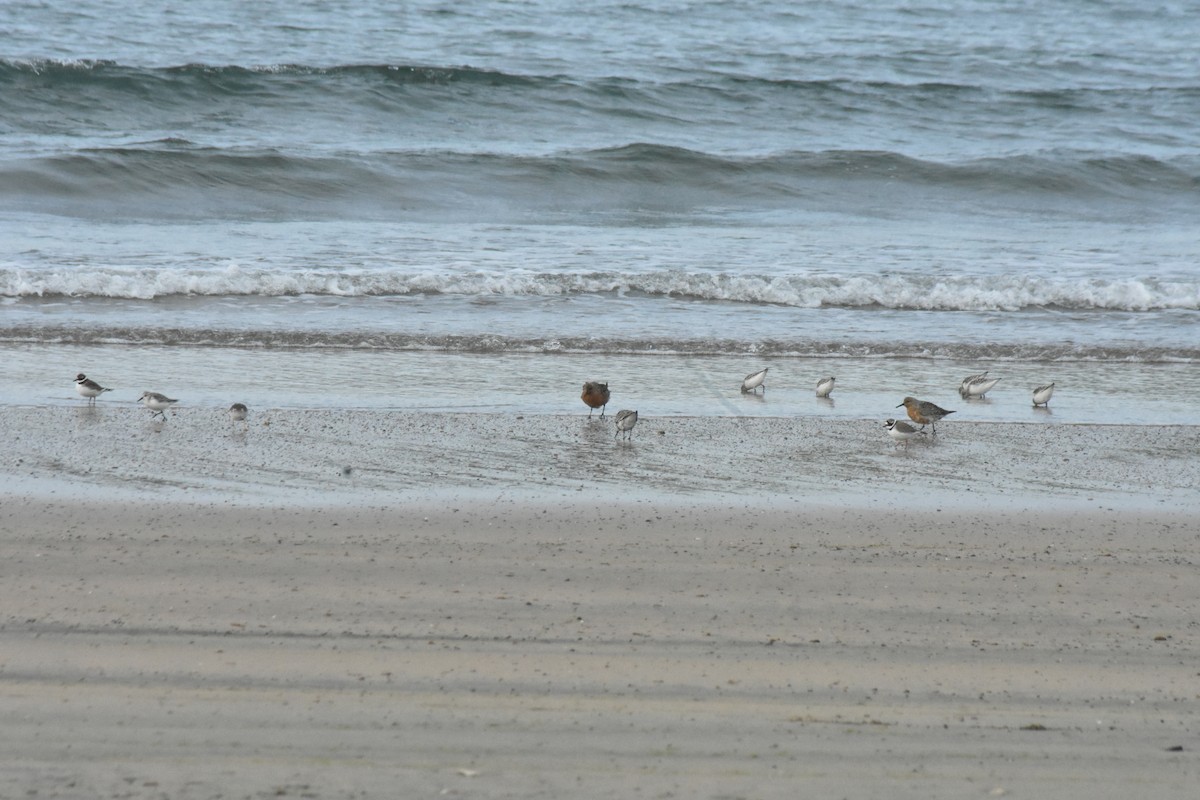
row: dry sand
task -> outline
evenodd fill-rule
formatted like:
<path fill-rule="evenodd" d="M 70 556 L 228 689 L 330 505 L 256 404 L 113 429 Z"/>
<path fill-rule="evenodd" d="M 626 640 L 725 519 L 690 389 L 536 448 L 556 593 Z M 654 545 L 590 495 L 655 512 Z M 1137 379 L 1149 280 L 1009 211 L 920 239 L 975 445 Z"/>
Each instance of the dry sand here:
<path fill-rule="evenodd" d="M 291 411 L 256 414 L 249 432 L 237 433 L 215 410 L 185 409 L 161 424 L 132 409 L 2 408 L 0 421 L 7 439 L 0 510 L 0 797 L 238 798 L 243 797 L 728 798 L 1193 797 L 1200 777 L 1200 521 L 1196 508 L 1197 428 L 940 425 L 937 443 L 895 450 L 876 421 L 642 419 L 629 446 L 612 442 L 611 420 Z"/>

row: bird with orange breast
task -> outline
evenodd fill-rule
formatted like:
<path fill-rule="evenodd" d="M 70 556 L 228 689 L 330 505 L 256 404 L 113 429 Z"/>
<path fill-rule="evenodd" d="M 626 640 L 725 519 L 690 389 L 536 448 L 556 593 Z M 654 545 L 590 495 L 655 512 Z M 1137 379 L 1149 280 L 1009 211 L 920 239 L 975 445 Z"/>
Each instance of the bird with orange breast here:
<path fill-rule="evenodd" d="M 936 422 L 951 414 L 956 412 L 952 410 L 946 410 L 930 402 L 919 400 L 910 396 L 905 398 L 897 407 L 905 407 L 909 418 L 923 427 L 927 425 L 932 426 L 933 432 L 936 436 Z"/>
<path fill-rule="evenodd" d="M 601 409 L 600 417 L 604 417 L 605 408 L 610 399 L 610 391 L 607 383 L 590 381 L 583 384 L 581 399 L 589 408 L 589 417 L 591 417 L 594 409 L 599 408 Z"/>

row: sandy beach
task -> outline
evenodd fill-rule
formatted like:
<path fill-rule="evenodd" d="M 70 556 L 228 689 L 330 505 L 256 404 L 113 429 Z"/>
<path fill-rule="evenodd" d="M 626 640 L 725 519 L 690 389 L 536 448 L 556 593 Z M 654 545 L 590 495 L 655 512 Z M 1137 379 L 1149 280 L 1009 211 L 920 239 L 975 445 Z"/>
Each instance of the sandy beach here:
<path fill-rule="evenodd" d="M 629 444 L 615 442 L 610 418 L 256 410 L 244 431 L 213 409 L 186 408 L 156 423 L 141 408 L 100 407 L 6 407 L 0 411 L 4 580 L 0 582 L 0 796 L 5 797 L 848 797 L 1192 797 L 1200 771 L 1200 513 L 1200 428 L 944 423 L 929 441 L 897 449 L 876 420 L 643 418 Z"/>
<path fill-rule="evenodd" d="M 0 6 L 0 800 L 200 800 L 456 798 L 480 800 L 1197 800 L 1200 791 L 1200 153 L 1196 145 L 1198 4 L 1110 2 L 387 3 L 40 0 Z M 939 423 L 922 433 L 885 427 L 911 397 Z M 607 386 L 592 414 L 581 398 L 591 382 Z M 620 412 L 640 414 L 619 438 Z"/>

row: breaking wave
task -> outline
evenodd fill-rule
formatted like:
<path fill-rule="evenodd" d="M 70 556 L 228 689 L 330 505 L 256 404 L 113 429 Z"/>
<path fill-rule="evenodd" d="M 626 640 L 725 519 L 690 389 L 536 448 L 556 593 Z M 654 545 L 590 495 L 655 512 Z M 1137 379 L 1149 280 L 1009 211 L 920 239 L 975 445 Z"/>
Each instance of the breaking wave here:
<path fill-rule="evenodd" d="M 429 295 L 498 296 L 563 296 L 613 294 L 814 308 L 872 308 L 939 311 L 1016 311 L 1029 308 L 1134 312 L 1170 310 L 1200 311 L 1200 280 L 1164 280 L 1151 277 L 1073 280 L 1032 275 L 962 276 L 912 272 L 877 275 L 800 274 L 782 275 L 676 271 L 563 273 L 522 271 L 418 272 L 395 270 L 278 270 L 232 267 L 212 270 L 154 269 L 0 269 L 0 297 L 41 299 L 89 297 L 150 300 L 180 296 L 289 296 L 306 295 L 352 297 Z"/>

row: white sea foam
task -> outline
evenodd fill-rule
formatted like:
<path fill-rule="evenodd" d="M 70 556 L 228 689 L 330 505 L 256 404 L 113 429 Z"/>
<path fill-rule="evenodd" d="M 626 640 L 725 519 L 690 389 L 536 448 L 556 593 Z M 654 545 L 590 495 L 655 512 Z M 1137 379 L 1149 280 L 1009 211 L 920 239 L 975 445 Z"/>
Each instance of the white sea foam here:
<path fill-rule="evenodd" d="M 821 274 L 761 275 L 677 271 L 560 273 L 523 271 L 418 272 L 391 270 L 279 270 L 232 267 L 218 270 L 176 269 L 0 269 L 0 296 L 14 298 L 95 297 L 149 300 L 175 296 L 398 296 L 418 294 L 481 296 L 564 296 L 614 293 L 813 308 L 826 307 L 920 310 L 1007 311 L 1034 308 L 1136 312 L 1158 310 L 1200 310 L 1200 281 L 1163 281 L 1145 277 L 1116 280 L 1070 280 L 1023 276 L 930 276 L 924 273 L 895 273 L 883 276 Z"/>

